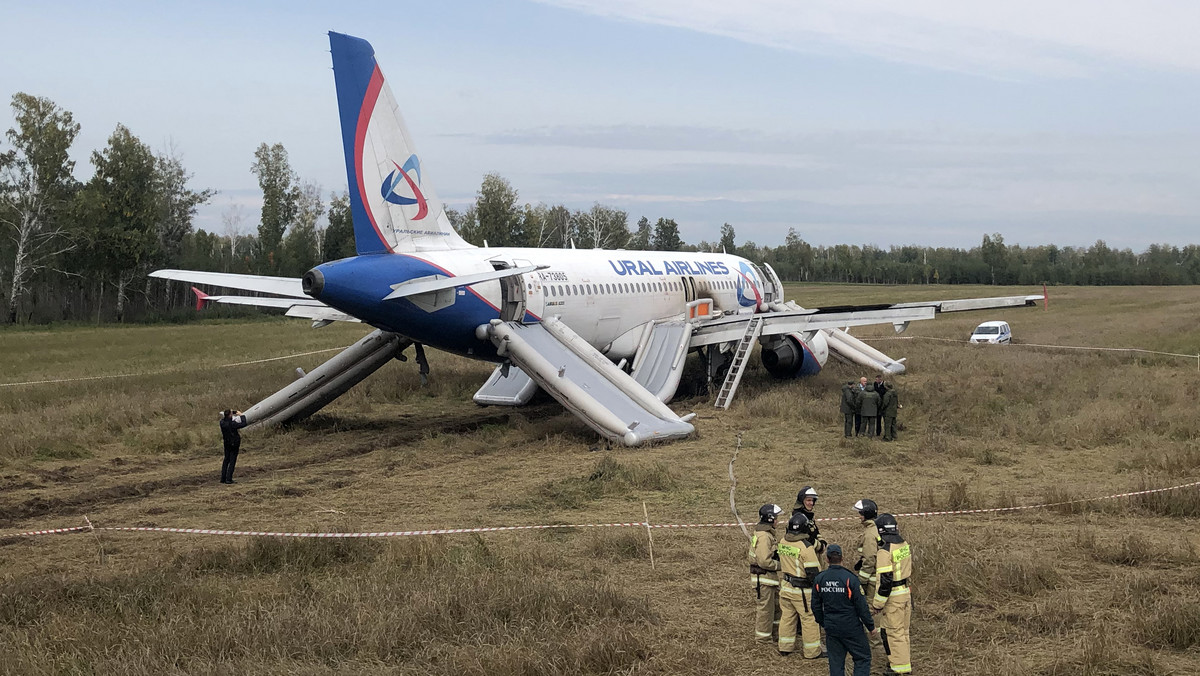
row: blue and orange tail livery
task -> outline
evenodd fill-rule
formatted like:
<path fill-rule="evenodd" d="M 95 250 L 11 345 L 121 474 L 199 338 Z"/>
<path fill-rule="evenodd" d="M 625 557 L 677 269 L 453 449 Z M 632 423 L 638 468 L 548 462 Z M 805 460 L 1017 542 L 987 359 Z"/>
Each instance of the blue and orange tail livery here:
<path fill-rule="evenodd" d="M 423 172 L 420 160 L 391 91 L 375 59 L 373 48 L 367 41 L 347 35 L 329 32 L 357 251 L 358 255 L 472 248 L 453 229 L 440 202 Z"/>

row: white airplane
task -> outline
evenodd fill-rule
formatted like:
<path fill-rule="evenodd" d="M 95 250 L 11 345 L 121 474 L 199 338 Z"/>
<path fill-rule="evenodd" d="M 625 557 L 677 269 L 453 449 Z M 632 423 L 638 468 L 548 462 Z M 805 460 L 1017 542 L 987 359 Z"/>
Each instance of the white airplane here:
<path fill-rule="evenodd" d="M 901 373 L 905 366 L 844 332 L 850 326 L 891 323 L 899 333 L 912 321 L 934 318 L 935 312 L 1032 305 L 1041 295 L 818 309 L 806 309 L 783 299 L 782 285 L 771 267 L 722 253 L 476 247 L 458 237 L 436 195 L 368 41 L 332 32 L 330 38 L 357 251 L 357 256 L 319 265 L 301 279 L 176 270 L 158 270 L 150 276 L 271 295 L 197 295 L 201 301 L 281 308 L 289 315 L 311 319 L 315 328 L 336 321 L 364 322 L 378 329 L 319 367 L 246 411 L 250 423 L 278 423 L 309 416 L 415 343 L 423 375 L 426 369 L 422 345 L 500 364 L 474 398 L 484 405 L 522 405 L 541 387 L 607 439 L 630 445 L 688 436 L 693 425 L 666 406 L 676 391 L 687 353 L 699 350 L 712 380 L 721 382 L 715 405 L 728 408 L 756 341 L 761 344 L 761 363 L 779 378 L 817 374 L 830 354 L 885 372 Z"/>

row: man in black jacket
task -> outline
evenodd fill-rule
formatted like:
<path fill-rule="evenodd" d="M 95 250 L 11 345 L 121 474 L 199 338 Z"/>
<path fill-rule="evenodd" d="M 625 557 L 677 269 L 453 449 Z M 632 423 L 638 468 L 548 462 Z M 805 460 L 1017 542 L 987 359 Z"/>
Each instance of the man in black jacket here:
<path fill-rule="evenodd" d="M 874 623 L 856 575 L 842 566 L 843 554 L 840 545 L 832 544 L 827 546 L 828 569 L 816 576 L 813 597 L 813 612 L 817 623 L 825 629 L 829 668 L 831 676 L 843 676 L 847 651 L 854 658 L 853 676 L 869 676 L 871 657 L 870 647 L 863 629 L 874 634 Z"/>
<path fill-rule="evenodd" d="M 876 375 L 874 381 L 874 390 L 880 395 L 881 401 L 886 394 L 891 388 L 885 384 L 881 375 Z M 876 420 L 876 436 L 883 436 L 883 416 L 882 409 Z"/>
<path fill-rule="evenodd" d="M 233 473 L 240 447 L 240 429 L 248 424 L 241 411 L 228 409 L 223 412 L 220 424 L 224 446 L 224 458 L 222 466 L 221 484 L 233 484 Z"/>

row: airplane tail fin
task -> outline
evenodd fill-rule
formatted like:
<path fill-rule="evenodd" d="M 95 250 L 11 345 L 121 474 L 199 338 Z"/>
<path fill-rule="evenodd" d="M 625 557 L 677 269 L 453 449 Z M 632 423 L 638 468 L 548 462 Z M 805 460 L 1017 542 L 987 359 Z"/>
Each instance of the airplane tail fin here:
<path fill-rule="evenodd" d="M 364 254 L 473 248 L 455 232 L 422 167 L 409 133 L 399 113 L 397 104 L 376 62 L 373 49 L 367 41 L 339 33 L 329 32 L 357 252 Z"/>

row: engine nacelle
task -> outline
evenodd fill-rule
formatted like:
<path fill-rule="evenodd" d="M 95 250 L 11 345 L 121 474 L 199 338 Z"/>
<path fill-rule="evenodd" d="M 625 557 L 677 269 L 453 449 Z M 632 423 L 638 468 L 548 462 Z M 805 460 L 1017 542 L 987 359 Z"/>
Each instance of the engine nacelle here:
<path fill-rule="evenodd" d="M 802 336 L 798 333 L 772 337 L 770 341 L 763 344 L 760 353 L 763 366 L 771 375 L 780 378 L 815 375 L 819 373 L 828 356 L 828 345 L 823 332 L 815 331 Z"/>

